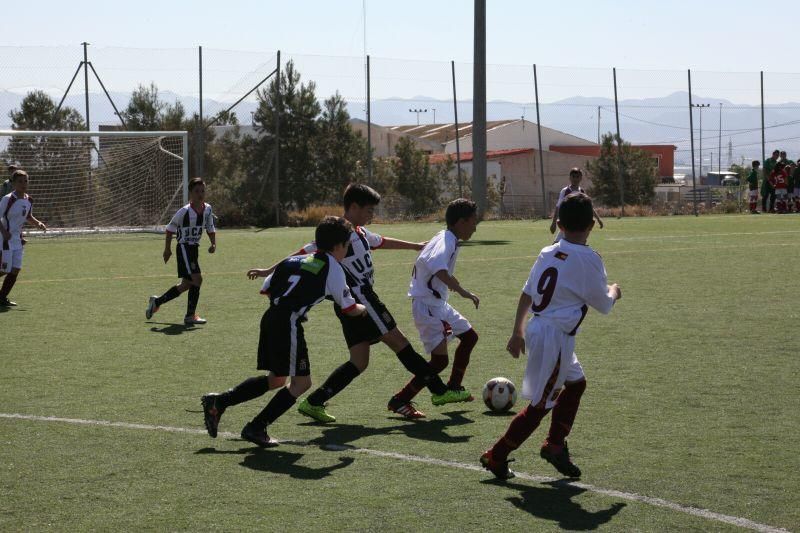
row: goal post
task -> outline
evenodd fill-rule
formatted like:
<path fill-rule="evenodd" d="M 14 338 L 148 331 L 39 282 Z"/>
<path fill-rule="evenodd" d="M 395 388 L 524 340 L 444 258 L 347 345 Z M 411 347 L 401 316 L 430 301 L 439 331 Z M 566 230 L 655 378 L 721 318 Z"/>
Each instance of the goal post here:
<path fill-rule="evenodd" d="M 34 216 L 48 224 L 48 235 L 150 231 L 161 231 L 178 208 L 188 202 L 188 134 L 184 131 L 40 131 L 0 130 L 0 160 L 3 164 L 0 182 L 9 177 L 6 168 L 12 164 L 27 172 L 30 179 L 28 192 L 32 199 Z M 41 233 L 28 228 L 25 235 L 36 235 Z"/>

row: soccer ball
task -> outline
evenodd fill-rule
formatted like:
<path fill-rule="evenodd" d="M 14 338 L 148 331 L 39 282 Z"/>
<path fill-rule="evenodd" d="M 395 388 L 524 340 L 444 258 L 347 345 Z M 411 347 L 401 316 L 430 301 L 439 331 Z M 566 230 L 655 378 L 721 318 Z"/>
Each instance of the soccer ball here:
<path fill-rule="evenodd" d="M 484 386 L 482 396 L 485 404 L 491 411 L 498 412 L 504 412 L 509 410 L 515 403 L 517 399 L 517 392 L 514 383 L 503 377 L 496 377 L 489 380 Z"/>

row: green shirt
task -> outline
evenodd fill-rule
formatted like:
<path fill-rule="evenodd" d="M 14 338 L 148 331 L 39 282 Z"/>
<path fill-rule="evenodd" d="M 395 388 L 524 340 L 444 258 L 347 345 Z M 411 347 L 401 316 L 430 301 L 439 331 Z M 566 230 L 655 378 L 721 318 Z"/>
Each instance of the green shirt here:
<path fill-rule="evenodd" d="M 0 197 L 4 196 L 8 194 L 12 191 L 12 187 L 10 179 L 6 179 L 0 186 Z"/>
<path fill-rule="evenodd" d="M 750 173 L 746 179 L 749 185 L 749 190 L 758 190 L 758 173 L 756 169 L 752 169 Z"/>

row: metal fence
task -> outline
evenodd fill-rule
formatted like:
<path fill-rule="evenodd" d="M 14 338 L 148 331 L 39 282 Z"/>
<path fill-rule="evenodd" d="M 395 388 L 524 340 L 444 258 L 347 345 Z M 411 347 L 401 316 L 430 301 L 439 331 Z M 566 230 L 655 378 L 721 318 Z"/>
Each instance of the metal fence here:
<path fill-rule="evenodd" d="M 561 144 L 597 144 L 602 134 L 619 132 L 624 141 L 637 145 L 673 145 L 672 179 L 698 190 L 713 185 L 706 177 L 710 171 L 724 171 L 734 164 L 748 167 L 751 160 L 763 160 L 774 149 L 786 150 L 791 160 L 800 156 L 800 74 L 790 73 L 677 71 L 563 67 L 537 65 L 538 88 L 534 86 L 534 65 L 487 65 L 487 120 L 491 123 L 520 121 L 521 128 L 541 126 L 562 135 Z M 180 102 L 188 116 L 198 113 L 209 119 L 239 101 L 232 109 L 244 126 L 250 124 L 258 103 L 254 90 L 275 69 L 277 52 L 245 52 L 202 48 L 156 49 L 77 47 L 0 47 L 0 129 L 11 128 L 10 112 L 18 107 L 28 90 L 40 89 L 80 112 L 92 127 L 121 124 L 116 111 L 124 108 L 137 85 L 155 83 L 164 102 Z M 292 61 L 306 83 L 314 83 L 319 101 L 338 93 L 345 98 L 351 118 L 366 121 L 374 153 L 391 152 L 391 143 L 384 137 L 400 126 L 439 126 L 438 135 L 430 134 L 438 145 L 456 139 L 455 113 L 462 128 L 472 121 L 472 64 L 442 60 L 433 61 L 293 54 L 283 52 L 282 62 Z M 538 146 L 520 146 L 520 135 L 490 143 L 489 152 L 515 148 L 534 148 L 533 161 L 516 179 L 542 180 L 549 185 L 544 198 L 538 186 L 527 191 L 517 181 L 501 192 L 503 214 L 542 215 L 551 208 L 554 184 L 566 184 L 565 166 L 551 161 L 539 176 Z M 501 175 L 510 164 L 504 160 L 499 165 Z M 577 165 L 592 156 L 573 157 Z M 469 152 L 469 145 L 458 152 Z"/>

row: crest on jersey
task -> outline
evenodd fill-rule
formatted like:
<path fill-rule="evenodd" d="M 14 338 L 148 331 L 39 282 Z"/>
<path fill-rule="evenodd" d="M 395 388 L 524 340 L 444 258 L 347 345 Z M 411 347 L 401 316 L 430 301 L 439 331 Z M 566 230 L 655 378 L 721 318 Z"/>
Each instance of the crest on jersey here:
<path fill-rule="evenodd" d="M 559 251 L 554 254 L 554 257 L 560 260 L 565 261 L 567 258 L 568 256 L 569 255 L 561 251 Z"/>
<path fill-rule="evenodd" d="M 301 270 L 308 271 L 316 275 L 320 272 L 325 265 L 324 261 L 313 256 L 314 255 L 310 255 L 301 260 Z"/>

